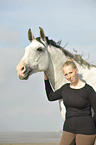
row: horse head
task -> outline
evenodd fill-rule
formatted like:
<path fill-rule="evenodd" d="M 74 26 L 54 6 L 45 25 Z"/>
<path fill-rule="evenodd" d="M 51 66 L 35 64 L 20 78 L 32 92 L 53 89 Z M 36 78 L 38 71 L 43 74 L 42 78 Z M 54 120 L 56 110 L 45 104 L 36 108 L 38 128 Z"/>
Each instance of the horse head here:
<path fill-rule="evenodd" d="M 28 34 L 28 38 L 31 43 L 25 48 L 24 55 L 20 62 L 17 66 L 16 68 L 18 73 L 19 78 L 22 79 L 28 79 L 28 77 L 34 73 L 47 70 L 47 69 L 49 65 L 49 55 L 47 49 L 48 45 L 47 44 L 46 38 L 43 30 L 40 26 L 39 29 L 40 27 L 40 37 L 39 37 L 35 39 L 35 38 L 32 33 L 31 30 L 32 29 L 29 29 Z"/>

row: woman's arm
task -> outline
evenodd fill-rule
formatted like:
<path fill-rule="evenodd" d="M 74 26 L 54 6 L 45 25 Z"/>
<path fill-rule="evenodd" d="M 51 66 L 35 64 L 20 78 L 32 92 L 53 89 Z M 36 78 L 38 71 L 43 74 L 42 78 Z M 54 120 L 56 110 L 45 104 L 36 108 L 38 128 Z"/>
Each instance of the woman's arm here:
<path fill-rule="evenodd" d="M 48 78 L 45 72 L 44 73 L 44 79 L 47 80 L 48 80 Z"/>
<path fill-rule="evenodd" d="M 45 82 L 45 88 L 48 100 L 51 101 L 55 101 L 61 99 L 62 99 L 61 93 L 61 89 L 58 89 L 58 90 L 54 92 L 51 86 L 47 76 L 45 72 L 44 74 Z"/>

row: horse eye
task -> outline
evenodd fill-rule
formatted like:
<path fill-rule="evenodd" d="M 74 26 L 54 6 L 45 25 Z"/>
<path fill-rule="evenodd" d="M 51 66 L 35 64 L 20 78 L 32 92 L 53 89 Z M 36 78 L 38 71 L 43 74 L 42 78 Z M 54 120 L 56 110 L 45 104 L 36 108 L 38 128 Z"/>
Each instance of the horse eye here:
<path fill-rule="evenodd" d="M 37 51 L 42 52 L 43 51 L 42 48 L 39 47 L 37 50 Z"/>

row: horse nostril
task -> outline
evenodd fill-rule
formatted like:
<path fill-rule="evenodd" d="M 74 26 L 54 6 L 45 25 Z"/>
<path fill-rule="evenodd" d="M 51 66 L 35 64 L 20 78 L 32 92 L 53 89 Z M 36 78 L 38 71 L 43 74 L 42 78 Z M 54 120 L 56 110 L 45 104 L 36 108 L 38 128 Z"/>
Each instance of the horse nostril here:
<path fill-rule="evenodd" d="M 24 68 L 23 66 L 21 70 L 24 70 Z"/>
<path fill-rule="evenodd" d="M 21 70 L 24 75 L 27 71 L 27 70 L 26 66 L 22 66 Z"/>

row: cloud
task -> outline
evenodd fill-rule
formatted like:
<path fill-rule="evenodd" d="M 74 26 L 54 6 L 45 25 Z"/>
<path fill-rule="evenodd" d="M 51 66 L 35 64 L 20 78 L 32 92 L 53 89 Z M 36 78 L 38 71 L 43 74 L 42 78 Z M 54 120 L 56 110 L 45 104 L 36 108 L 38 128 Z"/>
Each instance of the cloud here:
<path fill-rule="evenodd" d="M 11 28 L 4 25 L 5 26 L 0 25 L 0 42 L 3 43 L 5 43 L 3 44 L 7 46 L 10 45 L 15 45 L 13 46 L 20 44 L 21 42 L 21 36 L 20 32 L 16 30 Z"/>
<path fill-rule="evenodd" d="M 6 82 L 8 82 L 6 81 L 13 79 L 11 78 L 15 77 L 16 73 L 16 66 L 20 60 L 22 55 L 22 51 L 15 48 L 10 48 L 6 49 L 4 48 L 0 48 L 0 63 L 1 61 L 0 66 L 1 70 L 0 68 L 1 72 L 0 70 L 0 84 L 4 85 L 2 84 Z"/>

